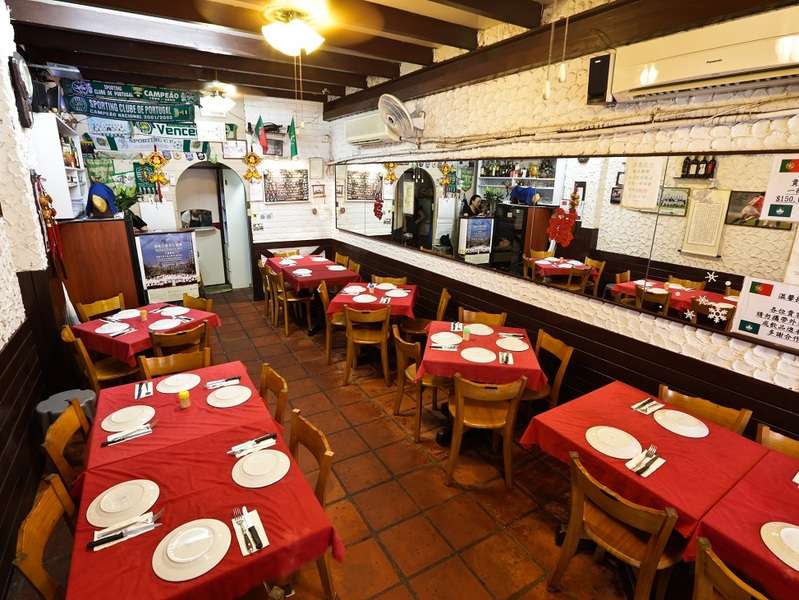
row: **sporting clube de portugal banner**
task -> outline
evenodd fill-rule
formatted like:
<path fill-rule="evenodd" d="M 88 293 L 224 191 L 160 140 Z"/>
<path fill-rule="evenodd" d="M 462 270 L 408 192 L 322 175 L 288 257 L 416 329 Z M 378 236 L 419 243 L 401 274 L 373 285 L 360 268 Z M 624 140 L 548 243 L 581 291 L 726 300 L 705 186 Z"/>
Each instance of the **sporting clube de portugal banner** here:
<path fill-rule="evenodd" d="M 775 281 L 746 277 L 736 311 L 734 325 L 732 331 L 754 337 L 760 340 L 797 349 L 799 345 L 799 286 Z"/>

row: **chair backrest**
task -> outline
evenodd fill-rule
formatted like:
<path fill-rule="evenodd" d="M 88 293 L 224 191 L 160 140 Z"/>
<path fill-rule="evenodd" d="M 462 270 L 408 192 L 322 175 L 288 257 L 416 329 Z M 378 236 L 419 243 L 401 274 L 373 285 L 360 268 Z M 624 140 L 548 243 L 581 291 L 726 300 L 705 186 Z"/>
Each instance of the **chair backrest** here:
<path fill-rule="evenodd" d="M 691 310 L 693 311 L 691 317 L 691 323 L 695 325 L 700 323 L 726 331 L 731 331 L 734 317 L 737 307 L 718 309 L 723 318 L 718 317 L 718 323 L 711 318 L 711 310 L 715 306 L 700 303 L 699 298 L 692 298 L 691 303 Z"/>
<path fill-rule="evenodd" d="M 534 251 L 530 250 L 529 253 L 529 257 L 533 260 L 538 260 L 546 258 L 554 257 L 554 251 Z"/>
<path fill-rule="evenodd" d="M 467 310 L 462 307 L 459 307 L 458 312 L 458 318 L 461 323 L 480 323 L 488 325 L 500 326 L 504 326 L 506 321 L 507 316 L 507 312 L 497 313 L 492 313 Z"/>
<path fill-rule="evenodd" d="M 61 329 L 61 340 L 70 347 L 76 362 L 78 369 L 85 378 L 95 393 L 99 394 L 100 388 L 100 383 L 91 358 L 82 341 L 75 336 L 70 326 L 64 325 Z"/>
<path fill-rule="evenodd" d="M 390 307 L 374 310 L 358 310 L 348 306 L 344 306 L 347 339 L 357 341 L 358 339 L 358 329 L 372 325 L 376 323 L 381 323 L 381 334 L 383 338 L 387 339 L 389 335 L 389 331 L 391 311 Z"/>
<path fill-rule="evenodd" d="M 594 259 L 587 257 L 585 258 L 584 263 L 593 269 L 596 269 L 598 272 L 596 276 L 597 279 L 600 279 L 603 273 L 604 269 L 606 265 L 606 261 Z"/>
<path fill-rule="evenodd" d="M 283 273 L 284 272 L 276 273 L 269 268 L 267 272 L 272 292 L 277 295 L 285 293 L 285 285 Z"/>
<path fill-rule="evenodd" d="M 324 433 L 302 416 L 299 409 L 293 409 L 292 414 L 289 447 L 291 453 L 296 459 L 298 455 L 297 451 L 300 444 L 307 448 L 317 461 L 319 467 L 315 491 L 316 496 L 321 506 L 325 505 L 326 488 L 332 465 L 334 454 Z"/>
<path fill-rule="evenodd" d="M 591 273 L 590 269 L 578 268 L 570 268 L 566 285 L 578 285 L 580 293 L 584 293 L 586 287 Z"/>
<path fill-rule="evenodd" d="M 77 432 L 81 432 L 84 439 L 88 439 L 90 424 L 78 400 L 72 399 L 67 408 L 48 428 L 42 446 L 62 479 L 67 485 L 71 485 L 83 469 L 72 465 L 65 459 L 64 451 Z"/>
<path fill-rule="evenodd" d="M 706 283 L 704 280 L 698 281 L 676 277 L 669 274 L 668 281 L 670 283 L 675 283 L 691 289 L 704 290 Z"/>
<path fill-rule="evenodd" d="M 636 295 L 635 306 L 640 309 L 647 309 L 647 305 L 655 305 L 659 307 L 653 311 L 663 315 L 668 313 L 670 302 L 670 295 L 668 292 L 664 293 L 654 293 L 646 290 L 643 285 L 635 285 Z"/>
<path fill-rule="evenodd" d="M 726 286 L 725 289 L 724 295 L 727 296 L 733 296 L 737 297 L 740 296 L 741 290 L 736 289 L 730 286 Z"/>
<path fill-rule="evenodd" d="M 478 426 L 482 424 L 487 426 L 496 425 L 496 409 L 501 406 L 507 409 L 504 425 L 508 425 L 512 429 L 521 399 L 527 384 L 527 377 L 524 376 L 514 382 L 503 384 L 485 384 L 472 381 L 463 378 L 459 372 L 454 375 L 454 384 L 456 408 L 454 418 L 458 421 L 463 422 L 468 408 L 486 408 L 495 409 L 485 413 L 488 419 L 483 423 L 474 422 L 480 417 L 480 411 L 470 411 L 469 419 L 471 424 Z"/>
<path fill-rule="evenodd" d="M 75 307 L 79 317 L 82 322 L 88 321 L 98 316 L 125 309 L 124 295 L 120 292 L 117 296 L 112 297 L 95 301 L 91 303 L 76 303 Z"/>
<path fill-rule="evenodd" d="M 287 250 L 283 249 L 283 250 L 272 252 L 272 257 L 279 258 L 283 258 L 300 254 L 299 249 L 293 249 Z"/>
<path fill-rule="evenodd" d="M 629 270 L 615 274 L 615 283 L 623 283 L 631 281 L 631 274 L 630 270 Z"/>
<path fill-rule="evenodd" d="M 264 297 L 264 306 L 265 314 L 269 314 L 271 310 L 272 294 L 272 290 L 267 266 L 263 265 L 258 266 L 261 277 L 261 284 Z"/>
<path fill-rule="evenodd" d="M 323 280 L 317 289 L 321 301 L 323 306 L 323 311 L 327 319 L 327 310 L 329 306 L 330 302 L 330 297 L 326 282 Z"/>
<path fill-rule="evenodd" d="M 172 333 L 150 331 L 150 337 L 154 356 L 164 356 L 177 353 L 195 351 L 210 347 L 210 330 L 206 322 L 202 322 L 193 328 Z"/>
<path fill-rule="evenodd" d="M 698 418 L 711 421 L 725 428 L 740 434 L 744 431 L 752 415 L 752 411 L 748 409 L 737 409 L 725 407 L 700 397 L 689 396 L 670 389 L 664 384 L 659 385 L 659 399 L 676 407 Z"/>
<path fill-rule="evenodd" d="M 451 296 L 447 288 L 442 288 L 436 313 L 436 320 L 443 321 L 445 317 L 446 312 Z"/>
<path fill-rule="evenodd" d="M 139 357 L 142 372 L 145 378 L 149 379 L 160 376 L 183 372 L 210 366 L 211 362 L 211 352 L 210 348 L 204 348 L 203 350 L 192 352 L 181 353 L 157 357 Z"/>
<path fill-rule="evenodd" d="M 397 377 L 400 378 L 405 376 L 404 372 L 409 365 L 413 364 L 419 365 L 421 355 L 421 347 L 419 342 L 409 342 L 404 340 L 400 334 L 399 328 L 396 324 L 392 326 L 392 331 L 395 344 L 397 359 Z"/>
<path fill-rule="evenodd" d="M 48 600 L 56 600 L 64 597 L 64 589 L 45 569 L 43 557 L 47 543 L 61 518 L 71 519 L 75 512 L 75 506 L 64 485 L 57 475 L 50 475 L 45 478 L 30 511 L 19 527 L 14 565 L 37 591 L 41 598 Z"/>
<path fill-rule="evenodd" d="M 347 266 L 349 270 L 357 274 L 360 274 L 361 264 L 349 258 Z"/>
<path fill-rule="evenodd" d="M 407 277 L 393 277 L 372 275 L 371 280 L 373 284 L 390 283 L 398 286 L 402 286 L 407 284 Z"/>
<path fill-rule="evenodd" d="M 288 385 L 286 379 L 283 377 L 267 363 L 263 363 L 261 369 L 259 390 L 264 403 L 269 411 L 268 398 L 270 392 L 275 398 L 275 407 L 274 418 L 278 423 L 283 424 L 285 413 L 288 403 Z"/>
<path fill-rule="evenodd" d="M 700 536 L 697 540 L 697 550 L 693 596 L 693 600 L 714 600 L 720 596 L 724 600 L 768 600 L 765 596 L 747 584 L 731 571 L 712 550 L 709 540 Z"/>
<path fill-rule="evenodd" d="M 765 447 L 787 455 L 799 460 L 799 440 L 797 440 L 773 431 L 766 425 L 761 423 L 757 425 L 756 441 Z"/>
<path fill-rule="evenodd" d="M 335 255 L 335 262 L 340 265 L 343 266 L 347 267 L 349 262 L 349 257 L 340 253 L 336 252 Z"/>
<path fill-rule="evenodd" d="M 208 312 L 212 312 L 214 301 L 213 299 L 208 299 L 200 297 L 194 297 L 184 292 L 182 302 L 184 307 Z"/>
<path fill-rule="evenodd" d="M 551 354 L 557 358 L 559 363 L 555 376 L 550 386 L 550 405 L 554 406 L 558 404 L 560 390 L 574 350 L 575 349 L 562 341 L 546 333 L 543 329 L 539 329 L 536 342 L 535 351 L 536 356 L 541 360 L 541 352 L 545 351 Z"/>

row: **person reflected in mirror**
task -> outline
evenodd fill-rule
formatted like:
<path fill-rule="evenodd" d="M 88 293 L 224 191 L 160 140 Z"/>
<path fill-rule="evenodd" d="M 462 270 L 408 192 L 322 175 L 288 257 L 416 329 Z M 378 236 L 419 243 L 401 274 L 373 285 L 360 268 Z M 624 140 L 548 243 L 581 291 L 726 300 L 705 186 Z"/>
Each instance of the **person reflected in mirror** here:
<path fill-rule="evenodd" d="M 473 194 L 468 202 L 464 201 L 462 211 L 463 217 L 472 217 L 481 216 L 485 213 L 482 208 L 482 197 L 477 194 Z"/>

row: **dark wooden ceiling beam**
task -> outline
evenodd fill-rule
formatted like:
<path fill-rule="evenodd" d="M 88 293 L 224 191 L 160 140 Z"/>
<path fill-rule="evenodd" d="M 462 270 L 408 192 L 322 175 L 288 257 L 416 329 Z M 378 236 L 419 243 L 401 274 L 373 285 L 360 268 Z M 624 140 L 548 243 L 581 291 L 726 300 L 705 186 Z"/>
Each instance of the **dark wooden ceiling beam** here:
<path fill-rule="evenodd" d="M 14 28 L 15 34 L 15 41 L 19 44 L 59 50 L 79 50 L 85 53 L 114 57 L 127 57 L 136 59 L 217 69 L 221 72 L 229 71 L 269 75 L 293 79 L 294 75 L 293 65 L 270 61 L 205 52 L 180 47 L 140 42 L 118 38 L 113 38 L 72 31 L 53 29 L 21 23 L 17 23 Z M 366 88 L 366 78 L 361 75 L 303 65 L 303 78 L 307 81 L 342 86 Z"/>
<path fill-rule="evenodd" d="M 570 19 L 567 58 L 574 58 L 604 51 L 608 49 L 703 26 L 709 24 L 793 4 L 796 0 L 730 0 L 698 3 L 693 0 L 673 0 L 667 3 L 660 0 L 619 0 L 576 15 Z M 323 119 L 330 120 L 376 109 L 379 96 L 388 92 L 403 100 L 417 98 L 546 65 L 549 40 L 549 28 L 541 27 L 532 31 L 416 71 L 402 77 L 326 103 Z M 563 22 L 556 26 L 556 38 L 561 40 L 563 33 Z M 537 101 L 540 90 L 531 90 L 531 102 Z"/>
<path fill-rule="evenodd" d="M 433 2 L 499 21 L 531 29 L 537 28 L 541 24 L 542 8 L 541 3 L 528 0 L 432 0 Z"/>
<path fill-rule="evenodd" d="M 193 24 L 146 19 L 136 15 L 115 11 L 100 12 L 88 6 L 59 2 L 36 0 L 7 0 L 14 23 L 24 23 L 80 32 L 84 32 L 91 26 L 91 33 L 101 31 L 109 37 L 160 44 L 168 40 L 168 45 L 236 56 L 241 56 L 293 65 L 293 59 L 271 48 L 260 36 L 240 34 L 220 28 L 210 28 Z M 399 76 L 399 64 L 392 62 L 318 50 L 303 59 L 303 65 L 339 71 L 392 78 Z"/>

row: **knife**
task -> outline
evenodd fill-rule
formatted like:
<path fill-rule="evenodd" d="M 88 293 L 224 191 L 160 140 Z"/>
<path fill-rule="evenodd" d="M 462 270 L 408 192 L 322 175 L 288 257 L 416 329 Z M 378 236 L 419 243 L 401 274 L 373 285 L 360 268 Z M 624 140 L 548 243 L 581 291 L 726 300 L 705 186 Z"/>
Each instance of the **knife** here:
<path fill-rule="evenodd" d="M 162 525 L 163 524 L 154 522 L 152 523 L 148 523 L 135 527 L 128 527 L 108 536 L 87 543 L 87 549 L 92 549 L 115 541 L 125 539 L 140 534 L 145 533 Z"/>
<path fill-rule="evenodd" d="M 163 514 L 165 508 L 162 508 L 154 514 L 150 512 L 140 516 L 136 521 L 129 522 L 125 525 L 119 527 L 105 528 L 103 537 L 100 540 L 104 539 L 110 535 L 117 533 L 122 530 L 135 526 L 154 523 L 158 522 Z"/>
<path fill-rule="evenodd" d="M 223 386 L 225 384 L 233 382 L 240 382 L 240 376 L 232 377 L 225 379 L 209 381 L 204 385 L 208 389 L 219 386 Z"/>
<path fill-rule="evenodd" d="M 243 517 L 249 533 L 252 538 L 255 545 L 258 550 L 263 549 L 263 544 L 257 531 L 253 524 L 249 514 L 246 506 L 242 506 Z"/>
<path fill-rule="evenodd" d="M 110 334 L 109 333 L 109 337 L 117 337 L 134 331 L 136 330 L 128 326 L 128 328 L 122 331 L 116 333 Z"/>
<path fill-rule="evenodd" d="M 234 454 L 238 452 L 242 451 L 250 447 L 258 444 L 269 439 L 276 439 L 276 433 L 267 433 L 259 437 L 233 446 L 226 454 Z"/>
<path fill-rule="evenodd" d="M 656 453 L 651 459 L 646 462 L 643 466 L 635 471 L 636 474 L 641 475 L 649 469 L 652 465 L 659 457 Z"/>
<path fill-rule="evenodd" d="M 140 382 L 135 384 L 134 395 L 134 400 L 138 400 L 140 399 L 140 395 L 142 391 L 142 382 Z"/>
<path fill-rule="evenodd" d="M 643 410 L 646 406 L 653 402 L 654 402 L 654 398 L 649 397 L 632 406 L 633 410 L 639 411 Z"/>
<path fill-rule="evenodd" d="M 147 424 L 140 427 L 124 432 L 126 434 L 119 437 L 115 437 L 110 440 L 107 439 L 101 443 L 101 447 L 105 447 L 133 439 L 148 434 L 152 432 L 152 424 Z"/>

